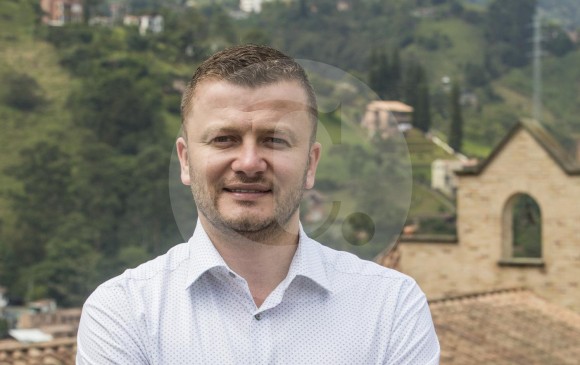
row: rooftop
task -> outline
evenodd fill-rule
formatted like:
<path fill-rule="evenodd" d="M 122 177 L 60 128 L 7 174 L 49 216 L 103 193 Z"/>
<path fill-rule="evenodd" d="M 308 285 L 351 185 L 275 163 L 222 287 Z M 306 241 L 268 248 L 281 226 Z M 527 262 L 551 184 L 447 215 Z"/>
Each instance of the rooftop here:
<path fill-rule="evenodd" d="M 413 109 L 412 107 L 399 101 L 373 101 L 367 105 L 367 110 L 373 111 L 376 110 L 385 110 L 393 112 L 408 113 L 412 113 Z"/>
<path fill-rule="evenodd" d="M 568 154 L 559 143 L 541 124 L 534 120 L 530 119 L 522 119 L 512 127 L 512 128 L 496 147 L 492 151 L 489 156 L 478 165 L 474 166 L 466 166 L 462 170 L 455 172 L 459 175 L 479 175 L 500 152 L 518 131 L 522 129 L 526 130 L 547 152 L 554 161 L 569 175 L 580 175 L 580 164 L 572 158 Z"/>
<path fill-rule="evenodd" d="M 490 292 L 467 295 L 430 301 L 431 311 L 441 346 L 441 363 L 446 365 L 497 364 L 524 364 L 528 365 L 543 364 L 577 364 L 580 357 L 580 315 L 551 303 L 543 299 L 526 289 L 509 289 Z"/>
<path fill-rule="evenodd" d="M 65 339 L 59 339 L 43 343 L 27 345 L 12 341 L 0 341 L 0 365 L 74 365 L 76 353 L 76 338 L 69 338 Z"/>

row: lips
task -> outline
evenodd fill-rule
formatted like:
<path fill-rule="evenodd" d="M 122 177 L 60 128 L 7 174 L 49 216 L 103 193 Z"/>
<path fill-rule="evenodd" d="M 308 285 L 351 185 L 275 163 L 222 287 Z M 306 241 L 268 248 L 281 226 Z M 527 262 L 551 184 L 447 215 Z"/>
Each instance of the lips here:
<path fill-rule="evenodd" d="M 269 186 L 258 184 L 231 184 L 233 185 L 228 185 L 224 187 L 225 191 L 233 193 L 246 194 L 261 194 L 271 192 L 271 188 Z"/>
<path fill-rule="evenodd" d="M 236 201 L 245 202 L 257 201 L 265 197 L 270 195 L 272 191 L 270 186 L 263 184 L 227 184 L 223 189 L 226 193 L 229 196 Z"/>
<path fill-rule="evenodd" d="M 228 189 L 226 188 L 225 190 L 230 192 L 237 193 L 262 193 L 267 192 L 270 190 L 264 191 L 260 190 L 256 190 L 238 189 Z"/>

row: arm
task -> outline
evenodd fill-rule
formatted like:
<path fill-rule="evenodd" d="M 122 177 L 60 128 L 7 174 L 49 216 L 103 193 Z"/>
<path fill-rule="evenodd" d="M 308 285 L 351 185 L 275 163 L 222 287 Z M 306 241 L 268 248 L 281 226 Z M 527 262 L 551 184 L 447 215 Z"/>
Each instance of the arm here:
<path fill-rule="evenodd" d="M 397 306 L 396 315 L 391 332 L 387 355 L 385 364 L 410 365 L 439 365 L 440 348 L 428 305 L 425 296 L 418 286 L 414 281 L 410 280 L 402 286 Z"/>
<path fill-rule="evenodd" d="M 100 365 L 119 364 L 144 365 L 148 363 L 143 343 L 143 337 L 140 332 L 132 307 L 124 288 L 114 284 L 104 284 L 99 287 L 87 300 L 83 307 L 77 338 L 77 348 L 76 365 Z"/>

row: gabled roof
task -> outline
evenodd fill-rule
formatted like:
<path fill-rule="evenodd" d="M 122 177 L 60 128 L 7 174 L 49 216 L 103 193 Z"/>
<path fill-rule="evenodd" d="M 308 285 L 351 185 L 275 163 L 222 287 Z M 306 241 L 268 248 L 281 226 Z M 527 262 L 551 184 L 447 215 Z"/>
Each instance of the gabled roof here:
<path fill-rule="evenodd" d="M 524 289 L 510 289 L 429 301 L 430 308 L 441 347 L 441 363 L 449 365 L 506 364 L 538 365 L 543 364 L 577 364 L 580 357 L 580 314 L 551 303 Z"/>
<path fill-rule="evenodd" d="M 393 112 L 408 113 L 412 113 L 414 108 L 402 102 L 398 101 L 391 101 L 375 100 L 367 105 L 367 110 L 371 111 L 380 110 L 385 110 Z"/>
<path fill-rule="evenodd" d="M 576 161 L 570 158 L 566 152 L 550 133 L 537 121 L 530 119 L 522 119 L 516 123 L 508 133 L 494 149 L 486 159 L 476 166 L 470 167 L 464 167 L 462 170 L 456 171 L 456 174 L 461 176 L 478 175 L 481 173 L 509 142 L 520 129 L 526 130 L 546 151 L 555 162 L 569 175 L 580 175 L 580 164 Z"/>

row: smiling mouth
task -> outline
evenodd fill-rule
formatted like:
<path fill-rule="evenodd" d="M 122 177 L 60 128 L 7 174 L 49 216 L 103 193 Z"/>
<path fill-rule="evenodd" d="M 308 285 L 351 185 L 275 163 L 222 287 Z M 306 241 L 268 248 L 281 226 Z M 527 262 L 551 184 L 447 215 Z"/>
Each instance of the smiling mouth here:
<path fill-rule="evenodd" d="M 271 190 L 264 190 L 244 189 L 234 189 L 224 188 L 225 191 L 233 193 L 252 194 L 262 194 L 271 192 Z"/>

